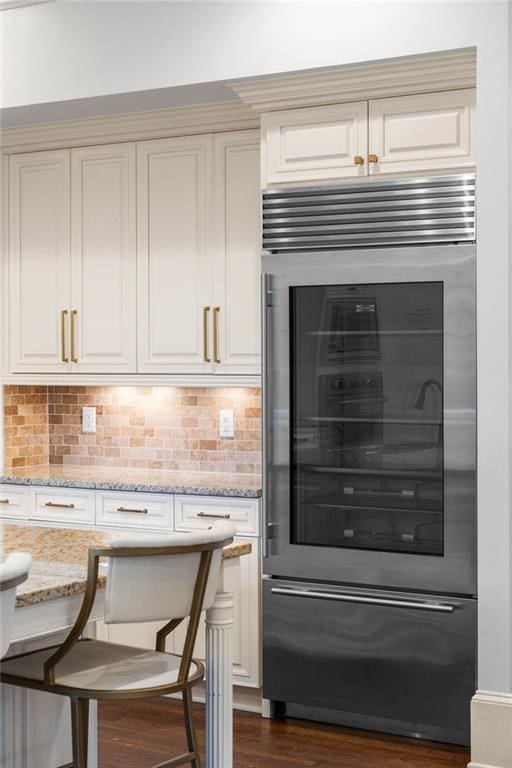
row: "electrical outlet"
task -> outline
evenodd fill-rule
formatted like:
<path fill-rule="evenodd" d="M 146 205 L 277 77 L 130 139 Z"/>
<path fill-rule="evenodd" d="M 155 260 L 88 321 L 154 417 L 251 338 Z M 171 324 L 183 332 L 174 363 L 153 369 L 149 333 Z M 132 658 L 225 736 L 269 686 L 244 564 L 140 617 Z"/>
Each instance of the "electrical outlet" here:
<path fill-rule="evenodd" d="M 222 438 L 234 438 L 234 414 L 233 410 L 220 410 L 219 413 L 219 436 Z"/>
<path fill-rule="evenodd" d="M 96 407 L 82 407 L 82 433 L 96 433 Z"/>

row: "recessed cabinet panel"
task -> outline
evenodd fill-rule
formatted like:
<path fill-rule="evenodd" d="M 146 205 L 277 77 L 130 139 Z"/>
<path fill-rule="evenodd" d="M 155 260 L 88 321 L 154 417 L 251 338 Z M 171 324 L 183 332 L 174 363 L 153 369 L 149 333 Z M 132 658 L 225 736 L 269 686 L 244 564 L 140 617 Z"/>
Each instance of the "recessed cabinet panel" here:
<path fill-rule="evenodd" d="M 233 594 L 233 625 L 232 642 L 233 664 L 233 684 L 248 687 L 261 687 L 260 660 L 260 626 L 261 622 L 260 595 L 260 563 L 259 540 L 236 537 L 234 541 L 239 543 L 250 542 L 252 549 L 251 553 L 238 558 L 229 559 L 224 562 L 224 590 Z M 204 617 L 203 613 L 193 654 L 195 658 L 204 659 L 206 654 Z M 183 622 L 174 632 L 174 652 L 181 654 L 186 634 L 187 624 Z"/>
<path fill-rule="evenodd" d="M 139 371 L 169 373 L 211 372 L 211 338 L 204 339 L 203 308 L 208 304 L 207 292 L 211 257 L 207 252 L 208 218 L 211 207 L 210 186 L 211 136 L 202 136 L 143 142 L 138 145 L 138 154 L 139 320 Z"/>
<path fill-rule="evenodd" d="M 370 102 L 369 135 L 369 151 L 378 155 L 378 163 L 370 164 L 371 175 L 394 172 L 427 171 L 438 169 L 458 168 L 475 165 L 474 148 L 474 135 L 475 90 L 471 89 L 374 100 Z"/>
<path fill-rule="evenodd" d="M 69 359 L 68 316 L 60 314 L 69 308 L 70 286 L 69 253 L 69 238 L 70 234 L 69 213 L 70 175 L 69 150 L 12 155 L 9 164 L 9 258 L 10 294 L 10 372 L 28 372 L 41 373 L 66 371 Z"/>
<path fill-rule="evenodd" d="M 214 136 L 214 232 L 216 251 L 214 278 L 215 305 L 220 307 L 215 328 L 219 341 L 219 361 L 215 371 L 226 373 L 260 373 L 260 259 L 261 245 L 260 210 L 260 164 L 259 131 L 245 131 Z"/>
<path fill-rule="evenodd" d="M 135 144 L 120 144 L 109 146 L 72 149 L 72 310 L 76 310 L 70 329 L 74 336 L 76 364 L 72 371 L 83 372 L 136 372 L 136 271 L 135 186 Z"/>
<path fill-rule="evenodd" d="M 365 156 L 367 145 L 367 102 L 356 102 L 341 105 L 279 111 L 262 115 L 262 171 L 263 183 L 272 184 L 325 180 L 366 175 L 365 165 L 357 165 L 354 161 L 355 156 Z"/>
<path fill-rule="evenodd" d="M 8 484 L 0 485 L 0 515 L 2 518 L 27 520 L 29 515 L 28 500 L 28 488 L 25 488 Z"/>

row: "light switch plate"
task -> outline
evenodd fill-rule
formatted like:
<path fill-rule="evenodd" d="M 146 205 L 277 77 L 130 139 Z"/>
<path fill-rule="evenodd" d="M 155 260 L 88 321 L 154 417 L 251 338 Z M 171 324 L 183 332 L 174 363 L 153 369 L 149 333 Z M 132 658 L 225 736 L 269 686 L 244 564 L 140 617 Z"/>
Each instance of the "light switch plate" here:
<path fill-rule="evenodd" d="M 233 410 L 220 410 L 219 413 L 219 436 L 222 438 L 234 438 L 234 414 Z"/>
<path fill-rule="evenodd" d="M 96 407 L 82 407 L 82 433 L 96 433 Z"/>

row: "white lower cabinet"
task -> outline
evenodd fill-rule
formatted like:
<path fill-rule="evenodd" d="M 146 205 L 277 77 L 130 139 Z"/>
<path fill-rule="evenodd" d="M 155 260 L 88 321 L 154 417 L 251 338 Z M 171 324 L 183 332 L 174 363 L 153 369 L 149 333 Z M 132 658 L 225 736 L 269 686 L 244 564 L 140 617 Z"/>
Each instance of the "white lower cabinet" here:
<path fill-rule="evenodd" d="M 234 604 L 233 649 L 233 681 L 235 685 L 259 688 L 261 684 L 260 675 L 260 544 L 258 539 L 235 537 L 236 542 L 249 542 L 252 547 L 251 554 L 224 561 L 224 587 L 226 591 L 233 593 Z M 204 614 L 203 614 L 194 651 L 194 657 L 204 660 L 205 654 Z M 174 651 L 181 654 L 186 632 L 186 624 L 182 623 L 174 633 Z"/>
<path fill-rule="evenodd" d="M 7 484 L 0 484 L 0 513 L 1 517 L 11 520 L 28 520 L 29 515 L 28 494 L 28 488 L 15 486 Z"/>
<path fill-rule="evenodd" d="M 154 493 L 105 491 L 43 486 L 20 486 L 5 484 L 0 486 L 0 521 L 11 522 L 26 520 L 32 525 L 103 530 L 112 534 L 121 533 L 151 532 L 155 534 L 205 529 L 216 519 L 230 519 L 236 526 L 235 542 L 251 543 L 251 554 L 226 560 L 224 564 L 224 589 L 233 594 L 234 606 L 233 649 L 233 681 L 235 685 L 259 689 L 261 684 L 260 597 L 260 540 L 258 536 L 260 504 L 258 499 L 211 497 L 187 495 L 174 496 Z M 118 643 L 145 648 L 155 648 L 156 632 L 165 622 L 107 625 L 100 621 L 96 627 L 97 638 Z M 167 651 L 181 653 L 187 625 L 183 622 L 168 639 Z M 202 660 L 205 656 L 204 618 L 199 629 L 194 655 Z"/>
<path fill-rule="evenodd" d="M 96 527 L 126 528 L 146 531 L 163 529 L 169 531 L 173 526 L 173 497 L 158 494 L 128 493 L 122 493 L 106 491 L 96 491 Z"/>
<path fill-rule="evenodd" d="M 252 536 L 257 536 L 259 532 L 259 514 L 260 506 L 257 499 L 247 498 L 234 498 L 183 495 L 174 497 L 175 521 L 175 530 L 205 530 L 216 520 L 227 520 L 235 524 L 236 536 L 250 536 L 252 542 Z"/>
<path fill-rule="evenodd" d="M 84 525 L 93 528 L 95 520 L 95 492 L 92 490 L 74 489 L 58 487 L 30 487 L 29 517 L 30 521 L 37 521 L 43 523 L 55 523 L 63 525 Z"/>

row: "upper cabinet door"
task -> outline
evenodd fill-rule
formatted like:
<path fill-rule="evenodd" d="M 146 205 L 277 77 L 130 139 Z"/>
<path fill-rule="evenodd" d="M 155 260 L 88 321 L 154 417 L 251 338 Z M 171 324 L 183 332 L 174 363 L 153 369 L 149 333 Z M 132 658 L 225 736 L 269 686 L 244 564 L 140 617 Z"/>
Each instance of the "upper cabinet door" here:
<path fill-rule="evenodd" d="M 93 373 L 127 373 L 136 371 L 136 214 L 135 191 L 135 143 L 72 149 L 71 154 L 71 229 L 72 283 L 70 326 L 73 366 L 73 371 Z"/>
<path fill-rule="evenodd" d="M 10 372 L 44 373 L 64 371 L 69 368 L 69 361 L 70 237 L 69 209 L 70 155 L 68 150 L 12 155 L 9 161 L 9 258 L 10 292 Z"/>
<path fill-rule="evenodd" d="M 200 373 L 213 371 L 213 342 L 211 330 L 211 258 L 207 251 L 211 211 L 211 136 L 199 136 L 142 142 L 138 144 L 138 235 L 139 257 L 138 285 L 139 309 L 139 371 L 158 373 Z"/>
<path fill-rule="evenodd" d="M 261 115 L 262 135 L 262 186 L 295 182 L 304 183 L 363 176 L 367 174 L 366 163 L 368 132 L 368 101 L 345 104 L 278 111 Z"/>
<path fill-rule="evenodd" d="M 382 99 L 370 101 L 369 114 L 369 152 L 377 155 L 377 163 L 370 163 L 370 174 L 418 172 L 475 166 L 474 124 L 475 120 L 475 89 L 460 90 Z"/>
<path fill-rule="evenodd" d="M 214 198 L 213 202 L 215 267 L 214 274 L 214 339 L 217 356 L 216 372 L 230 374 L 260 374 L 260 302 L 261 242 L 260 210 L 261 209 L 259 131 L 241 131 L 233 133 L 219 134 L 214 137 Z"/>

